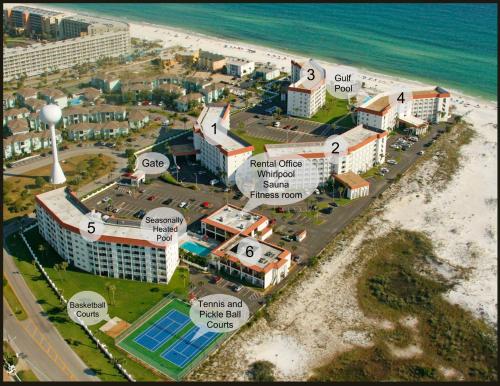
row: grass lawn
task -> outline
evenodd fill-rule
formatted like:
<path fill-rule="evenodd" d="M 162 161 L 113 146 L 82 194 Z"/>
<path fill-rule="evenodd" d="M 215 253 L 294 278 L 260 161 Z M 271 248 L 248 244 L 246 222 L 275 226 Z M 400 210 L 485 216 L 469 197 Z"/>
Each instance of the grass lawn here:
<path fill-rule="evenodd" d="M 345 206 L 350 204 L 353 200 L 346 198 L 336 198 L 333 200 L 337 205 L 341 206 Z"/>
<path fill-rule="evenodd" d="M 326 100 L 325 105 L 310 119 L 317 122 L 326 123 L 332 123 L 336 120 L 348 113 L 348 99 L 338 99 L 332 96 L 328 93 L 326 93 Z"/>
<path fill-rule="evenodd" d="M 188 269 L 178 268 L 169 284 L 165 285 L 102 277 L 79 271 L 71 267 L 65 272 L 56 272 L 53 266 L 62 260 L 41 237 L 38 233 L 37 227 L 26 233 L 27 239 L 49 275 L 68 300 L 77 291 L 90 290 L 100 293 L 108 300 L 110 317 L 117 316 L 130 323 L 139 317 L 165 296 L 173 292 L 181 297 L 186 297 L 189 280 Z M 97 348 L 81 327 L 69 319 L 65 310 L 54 293 L 38 270 L 32 263 L 31 257 L 24 244 L 18 235 L 12 235 L 7 239 L 7 244 L 22 275 L 41 306 L 48 315 L 50 320 L 73 349 L 89 367 L 96 371 L 102 380 L 111 381 L 124 381 L 123 377 L 102 353 Z M 99 332 L 98 328 L 101 324 L 91 327 L 98 337 L 103 338 L 115 358 L 121 360 L 126 369 L 138 380 L 149 381 L 160 380 L 158 376 L 138 363 L 129 359 L 115 347 L 114 340 Z M 106 289 L 106 283 L 115 285 L 115 304 L 110 304 L 111 296 Z M 44 245 L 45 251 L 39 252 L 38 245 Z"/>
<path fill-rule="evenodd" d="M 33 372 L 34 371 L 28 370 L 22 370 L 16 373 L 23 382 L 28 382 L 39 381 L 39 380 Z"/>
<path fill-rule="evenodd" d="M 383 177 L 377 174 L 380 168 L 380 166 L 375 166 L 371 168 L 364 173 L 363 172 L 360 176 L 365 179 L 373 177 L 377 178 L 381 177 L 379 178 Z"/>
<path fill-rule="evenodd" d="M 4 275 L 3 282 L 3 295 L 17 319 L 21 321 L 27 319 L 27 315 L 22 305 L 16 295 L 13 291 L 7 280 Z"/>
<path fill-rule="evenodd" d="M 18 176 L 7 177 L 4 181 L 3 190 L 3 197 L 4 201 L 3 212 L 3 221 L 19 216 L 30 213 L 34 210 L 34 195 L 54 189 L 49 181 L 51 170 L 51 164 L 48 165 L 37 169 L 32 170 L 25 174 Z M 68 181 L 67 183 L 74 191 L 79 187 L 110 173 L 113 170 L 115 161 L 111 157 L 103 155 L 82 155 L 69 158 L 61 163 L 64 172 Z M 38 187 L 35 183 L 37 177 L 42 177 L 45 182 L 43 186 Z"/>
<path fill-rule="evenodd" d="M 356 126 L 356 122 L 353 120 L 352 115 L 353 114 L 349 114 L 345 116 L 342 119 L 337 122 L 336 123 L 337 126 L 348 128 L 352 128 Z"/>
<path fill-rule="evenodd" d="M 260 138 L 251 136 L 239 130 L 234 131 L 236 132 L 237 136 L 254 146 L 254 150 L 253 155 L 257 154 L 262 153 L 265 151 L 264 146 L 266 144 L 276 144 L 281 143 L 281 142 L 265 139 Z"/>

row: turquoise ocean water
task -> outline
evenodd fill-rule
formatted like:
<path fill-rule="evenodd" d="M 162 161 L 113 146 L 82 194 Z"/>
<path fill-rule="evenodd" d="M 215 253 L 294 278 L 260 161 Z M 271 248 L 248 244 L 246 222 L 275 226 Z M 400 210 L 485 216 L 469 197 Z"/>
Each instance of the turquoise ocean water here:
<path fill-rule="evenodd" d="M 176 27 L 234 40 L 238 40 L 298 53 L 302 55 L 345 64 L 349 64 L 379 72 L 442 85 L 491 100 L 497 100 L 497 4 L 292 4 L 278 3 L 256 4 L 220 4 L 92 3 L 55 3 L 50 5 L 85 13 Z"/>

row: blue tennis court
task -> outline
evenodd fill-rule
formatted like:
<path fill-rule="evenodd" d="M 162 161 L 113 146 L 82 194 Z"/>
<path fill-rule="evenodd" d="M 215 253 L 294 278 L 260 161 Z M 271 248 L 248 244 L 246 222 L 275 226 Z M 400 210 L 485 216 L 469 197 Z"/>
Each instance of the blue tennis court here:
<path fill-rule="evenodd" d="M 161 357 L 169 361 L 175 365 L 182 368 L 201 352 L 213 341 L 220 335 L 220 333 L 208 332 L 193 341 L 191 341 L 200 328 L 195 326 L 180 338 L 181 339 L 161 354 Z"/>
<path fill-rule="evenodd" d="M 190 322 L 190 318 L 186 315 L 176 310 L 171 310 L 159 320 L 157 321 L 145 331 L 133 340 L 150 351 L 154 351 L 171 338 L 185 326 Z"/>

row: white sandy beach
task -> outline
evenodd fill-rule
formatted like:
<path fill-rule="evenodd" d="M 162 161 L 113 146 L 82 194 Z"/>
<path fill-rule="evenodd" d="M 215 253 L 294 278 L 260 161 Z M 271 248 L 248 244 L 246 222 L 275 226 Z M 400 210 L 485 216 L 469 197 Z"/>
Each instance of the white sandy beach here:
<path fill-rule="evenodd" d="M 206 380 L 245 380 L 248 365 L 256 360 L 268 360 L 276 364 L 279 380 L 306 380 L 314 367 L 338 353 L 356 345 L 370 345 L 370 328 L 387 328 L 382 321 L 368 320 L 358 307 L 355 287 L 357 250 L 367 238 L 383 234 L 393 227 L 424 231 L 435 242 L 437 254 L 442 261 L 451 265 L 468 269 L 470 274 L 461 281 L 446 295 L 450 302 L 457 303 L 492 324 L 496 324 L 497 316 L 497 150 L 497 103 L 467 96 L 451 89 L 456 112 L 472 124 L 477 134 L 471 143 L 462 147 L 462 168 L 442 192 L 432 192 L 430 185 L 418 184 L 415 179 L 421 178 L 425 181 L 427 171 L 436 165 L 431 159 L 420 168 L 417 175 L 407 175 L 399 181 L 404 186 L 398 194 L 386 202 L 379 212 L 379 216 L 366 225 L 353 241 L 324 261 L 317 272 L 310 272 L 286 299 L 281 299 L 270 308 L 271 322 L 261 319 L 247 331 L 235 337 L 222 348 L 211 363 L 191 378 Z M 176 29 L 146 24 L 130 23 L 132 37 L 163 41 L 165 47 L 180 45 L 187 48 L 197 48 L 265 63 L 270 62 L 289 72 L 291 59 L 301 60 L 305 58 L 263 47 L 220 39 Z M 372 94 L 390 89 L 397 84 L 412 87 L 422 83 L 361 70 L 366 91 Z M 320 62 L 327 70 L 335 64 Z"/>

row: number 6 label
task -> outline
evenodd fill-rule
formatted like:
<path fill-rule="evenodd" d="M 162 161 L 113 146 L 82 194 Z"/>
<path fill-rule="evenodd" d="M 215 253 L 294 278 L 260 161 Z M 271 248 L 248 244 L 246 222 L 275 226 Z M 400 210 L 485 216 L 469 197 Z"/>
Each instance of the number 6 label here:
<path fill-rule="evenodd" d="M 250 266 L 258 264 L 260 259 L 262 258 L 262 247 L 259 241 L 254 238 L 250 237 L 246 237 L 241 240 L 238 245 L 237 252 L 237 256 L 240 261 L 243 265 Z"/>

